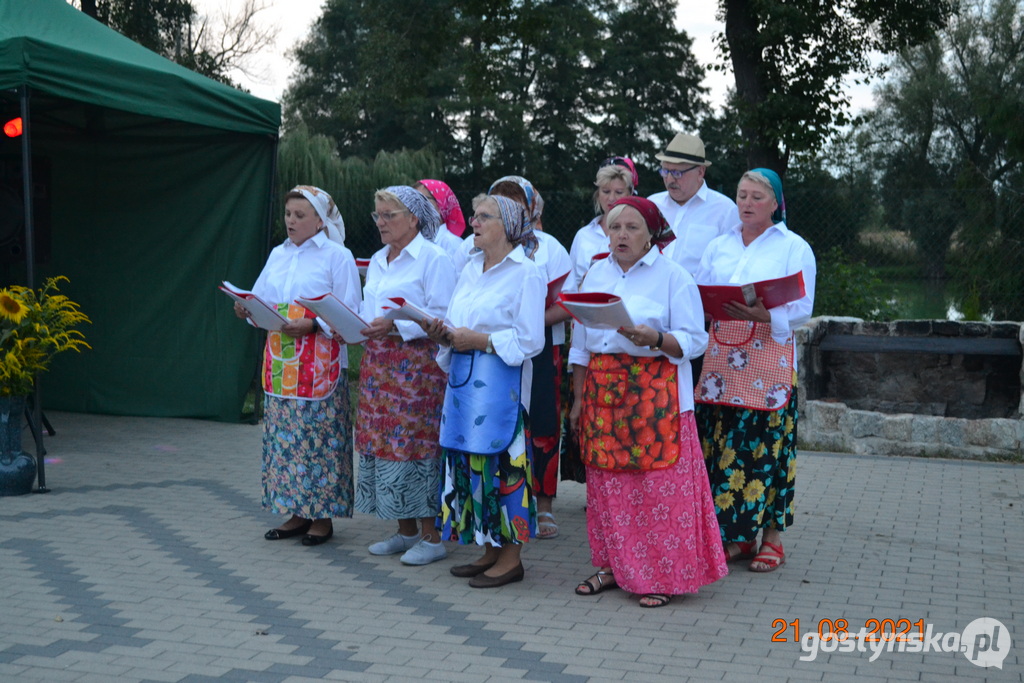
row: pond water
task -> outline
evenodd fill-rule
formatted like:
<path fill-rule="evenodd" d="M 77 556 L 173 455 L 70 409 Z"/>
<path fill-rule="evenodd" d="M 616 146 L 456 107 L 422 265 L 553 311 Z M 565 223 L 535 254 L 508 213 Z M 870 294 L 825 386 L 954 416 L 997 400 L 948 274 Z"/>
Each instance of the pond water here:
<path fill-rule="evenodd" d="M 915 279 L 911 280 L 891 280 L 893 298 L 897 300 L 900 310 L 898 318 L 903 319 L 938 319 L 961 320 L 965 317 L 958 307 L 958 302 L 952 291 L 952 283 L 948 280 L 937 280 Z"/>

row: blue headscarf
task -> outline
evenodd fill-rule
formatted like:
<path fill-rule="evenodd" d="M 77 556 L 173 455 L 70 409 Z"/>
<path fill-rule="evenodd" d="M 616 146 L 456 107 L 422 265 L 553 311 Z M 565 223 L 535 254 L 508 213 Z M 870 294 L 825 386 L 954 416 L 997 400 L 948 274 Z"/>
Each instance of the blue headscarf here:
<path fill-rule="evenodd" d="M 440 215 L 431 202 L 418 191 L 408 186 L 388 186 L 384 191 L 395 195 L 404 206 L 414 215 L 418 218 L 418 230 L 428 241 L 433 241 L 438 231 L 441 221 Z"/>
<path fill-rule="evenodd" d="M 543 201 L 539 193 L 535 188 L 530 181 L 521 176 L 515 175 L 508 175 L 500 178 L 492 183 L 488 191 L 489 195 L 500 182 L 511 182 L 519 186 L 524 192 L 526 196 L 531 223 L 537 223 L 541 216 L 543 209 Z"/>
<path fill-rule="evenodd" d="M 769 182 L 773 190 L 778 207 L 772 215 L 772 220 L 776 223 L 785 221 L 786 216 L 786 212 L 781 179 L 777 173 L 767 168 L 754 168 L 751 172 L 757 173 L 765 177 Z"/>
<path fill-rule="evenodd" d="M 487 195 L 497 203 L 507 240 L 514 245 L 523 245 L 527 254 L 532 258 L 539 242 L 533 231 L 531 219 L 526 210 L 519 202 L 500 195 Z"/>

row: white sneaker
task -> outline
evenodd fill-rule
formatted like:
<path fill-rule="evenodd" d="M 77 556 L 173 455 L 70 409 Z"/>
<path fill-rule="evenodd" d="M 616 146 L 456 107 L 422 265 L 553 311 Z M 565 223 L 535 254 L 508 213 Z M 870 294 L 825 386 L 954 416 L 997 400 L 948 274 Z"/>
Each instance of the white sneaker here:
<path fill-rule="evenodd" d="M 406 551 L 415 546 L 419 540 L 419 536 L 417 535 L 407 537 L 395 532 L 391 537 L 373 544 L 368 547 L 369 552 L 374 555 L 390 555 Z"/>
<path fill-rule="evenodd" d="M 447 557 L 447 552 L 443 544 L 439 542 L 435 543 L 430 542 L 424 537 L 410 549 L 401 556 L 400 560 L 403 564 L 410 565 L 425 565 Z"/>

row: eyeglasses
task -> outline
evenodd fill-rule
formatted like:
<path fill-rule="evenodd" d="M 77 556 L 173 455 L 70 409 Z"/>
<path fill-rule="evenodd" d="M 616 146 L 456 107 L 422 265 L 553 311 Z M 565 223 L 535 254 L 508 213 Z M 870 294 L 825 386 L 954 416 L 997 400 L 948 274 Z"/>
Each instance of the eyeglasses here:
<path fill-rule="evenodd" d="M 372 219 L 375 223 L 382 219 L 386 224 L 393 220 L 398 216 L 404 213 L 409 213 L 409 210 L 399 210 L 401 211 L 383 212 L 382 213 L 374 212 L 370 214 Z"/>
<path fill-rule="evenodd" d="M 499 218 L 499 216 L 485 213 L 479 213 L 471 216 L 469 220 L 471 223 L 475 223 L 479 224 L 486 221 L 494 219 Z"/>
<path fill-rule="evenodd" d="M 663 177 L 671 176 L 676 179 L 680 178 L 685 174 L 698 168 L 701 168 L 701 166 L 693 166 L 684 170 L 674 170 L 663 168 L 659 169 L 659 174 Z"/>

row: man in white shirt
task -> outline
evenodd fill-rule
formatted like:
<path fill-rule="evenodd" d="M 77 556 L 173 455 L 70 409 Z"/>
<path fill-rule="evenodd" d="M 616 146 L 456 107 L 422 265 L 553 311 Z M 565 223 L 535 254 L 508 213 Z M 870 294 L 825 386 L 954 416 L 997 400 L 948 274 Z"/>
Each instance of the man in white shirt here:
<path fill-rule="evenodd" d="M 692 275 L 696 272 L 705 248 L 714 239 L 739 222 L 737 207 L 733 200 L 722 194 L 710 189 L 704 181 L 706 169 L 712 163 L 706 159 L 704 144 L 698 136 L 681 133 L 676 135 L 664 151 L 655 156 L 661 163 L 660 173 L 667 191 L 653 194 L 648 198 L 657 205 L 671 227 L 676 239 L 665 248 L 664 254 L 679 263 Z"/>

